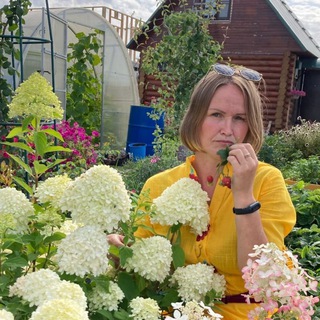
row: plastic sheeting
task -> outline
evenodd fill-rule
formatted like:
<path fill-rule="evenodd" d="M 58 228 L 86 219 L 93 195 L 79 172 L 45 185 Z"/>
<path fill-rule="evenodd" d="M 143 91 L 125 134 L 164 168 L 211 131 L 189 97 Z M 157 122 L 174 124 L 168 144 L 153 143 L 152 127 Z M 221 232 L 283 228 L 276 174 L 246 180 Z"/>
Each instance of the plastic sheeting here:
<path fill-rule="evenodd" d="M 130 109 L 131 105 L 139 104 L 139 97 L 137 81 L 133 66 L 123 41 L 109 22 L 97 13 L 85 8 L 58 8 L 49 10 L 53 18 L 50 19 L 52 27 L 54 70 L 55 90 L 61 101 L 65 101 L 66 79 L 66 57 L 68 44 L 77 42 L 75 35 L 77 32 L 92 33 L 96 29 L 103 31 L 102 39 L 103 47 L 103 51 L 102 55 L 103 63 L 101 70 L 98 70 L 98 76 L 102 75 L 103 90 L 102 105 L 102 115 L 101 142 L 104 143 L 110 133 L 114 135 L 117 141 L 118 147 L 125 147 L 127 138 L 128 126 Z M 25 56 L 24 63 L 26 70 L 24 80 L 33 72 L 37 70 L 42 70 L 47 78 L 50 82 L 50 63 L 49 58 L 51 57 L 50 44 L 45 44 L 44 46 L 30 45 L 24 45 L 23 51 Z M 25 18 L 26 22 L 24 29 L 24 35 L 39 38 L 48 38 L 48 26 L 46 22 L 43 22 L 43 9 L 32 9 Z"/>

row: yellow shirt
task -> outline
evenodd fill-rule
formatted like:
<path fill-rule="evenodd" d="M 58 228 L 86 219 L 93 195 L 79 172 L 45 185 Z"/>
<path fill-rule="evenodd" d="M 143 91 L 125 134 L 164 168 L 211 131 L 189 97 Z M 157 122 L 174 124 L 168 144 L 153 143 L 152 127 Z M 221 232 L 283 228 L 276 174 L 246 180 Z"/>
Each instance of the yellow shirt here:
<path fill-rule="evenodd" d="M 233 212 L 233 195 L 229 188 L 221 186 L 218 182 L 211 200 L 209 211 L 210 215 L 210 228 L 208 234 L 200 241 L 196 241 L 196 235 L 190 232 L 189 227 L 181 227 L 181 245 L 184 250 L 187 264 L 204 262 L 214 266 L 217 271 L 225 277 L 227 284 L 226 295 L 234 295 L 246 292 L 241 272 L 237 265 L 237 238 L 235 220 L 235 216 Z M 259 162 L 254 184 L 254 196 L 261 204 L 260 214 L 263 226 L 269 242 L 274 242 L 280 248 L 284 248 L 284 239 L 292 229 L 296 221 L 296 213 L 282 175 L 278 169 L 266 163 Z M 160 173 L 148 179 L 145 184 L 142 191 L 150 190 L 150 198 L 153 199 L 161 195 L 165 189 L 183 177 L 188 177 L 191 171 L 195 171 L 192 167 L 192 162 L 196 156 L 191 156 L 186 159 L 186 162 L 178 166 Z M 258 305 L 253 304 L 249 305 L 245 303 L 229 303 L 227 304 L 219 304 L 217 311 L 223 315 L 225 320 L 248 319 L 247 312 Z M 167 235 L 168 227 L 154 224 L 154 228 L 158 234 Z M 151 235 L 144 229 L 140 228 L 135 235 L 139 237 L 147 237 Z M 228 173 L 232 176 L 232 167 L 227 164 Z"/>

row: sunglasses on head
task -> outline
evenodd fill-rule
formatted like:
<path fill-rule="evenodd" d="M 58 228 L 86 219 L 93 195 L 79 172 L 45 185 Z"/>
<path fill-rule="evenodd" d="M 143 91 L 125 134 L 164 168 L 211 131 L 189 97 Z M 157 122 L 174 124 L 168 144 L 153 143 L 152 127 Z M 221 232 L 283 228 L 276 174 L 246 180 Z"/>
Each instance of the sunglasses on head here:
<path fill-rule="evenodd" d="M 211 68 L 217 73 L 220 75 L 231 77 L 237 72 L 238 72 L 240 76 L 249 81 L 259 82 L 262 78 L 262 75 L 256 71 L 248 68 L 235 68 L 228 65 L 217 63 L 219 64 L 213 64 Z"/>

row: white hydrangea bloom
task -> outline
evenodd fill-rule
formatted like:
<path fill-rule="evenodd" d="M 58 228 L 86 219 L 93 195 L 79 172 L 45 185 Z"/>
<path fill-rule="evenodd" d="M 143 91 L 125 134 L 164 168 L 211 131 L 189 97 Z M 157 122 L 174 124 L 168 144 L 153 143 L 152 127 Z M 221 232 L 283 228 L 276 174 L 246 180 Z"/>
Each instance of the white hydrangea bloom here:
<path fill-rule="evenodd" d="M 65 190 L 72 181 L 71 177 L 70 179 L 66 174 L 62 175 L 58 175 L 53 177 L 50 177 L 44 181 L 40 182 L 34 194 L 37 199 L 40 203 L 43 203 L 50 202 L 53 207 L 58 208 L 60 199 L 62 196 Z"/>
<path fill-rule="evenodd" d="M 85 226 L 75 230 L 75 231 L 68 235 L 63 239 L 61 241 L 58 245 L 57 253 L 55 257 L 59 267 L 59 271 L 84 277 L 87 274 L 91 274 L 97 276 L 105 273 L 108 268 L 108 259 L 107 257 L 109 246 L 106 235 L 98 227 L 92 226 Z"/>
<path fill-rule="evenodd" d="M 62 211 L 70 211 L 74 221 L 86 225 L 93 225 L 98 226 L 105 231 L 112 232 L 120 221 L 127 221 L 129 218 L 131 203 L 130 198 L 121 176 L 117 170 L 106 165 L 96 165 L 88 170 L 79 177 L 77 177 L 74 181 L 66 190 L 60 202 L 60 207 Z"/>
<path fill-rule="evenodd" d="M 146 299 L 139 297 L 138 297 L 130 301 L 129 308 L 130 306 L 131 310 L 130 318 L 132 318 L 135 320 L 155 320 L 160 319 L 161 311 L 156 301 L 150 298 L 146 298 Z"/>
<path fill-rule="evenodd" d="M 89 320 L 88 314 L 76 301 L 67 299 L 52 299 L 54 300 L 49 300 L 35 310 L 32 314 L 30 320 L 85 320 Z"/>
<path fill-rule="evenodd" d="M 192 264 L 182 267 L 177 268 L 170 279 L 173 284 L 178 283 L 178 291 L 179 295 L 183 301 L 189 301 L 194 300 L 198 302 L 202 301 L 207 293 L 213 289 L 219 297 L 223 297 L 225 290 L 226 282 L 224 277 L 214 272 L 214 268 L 215 267 L 200 263 Z"/>
<path fill-rule="evenodd" d="M 78 284 L 63 280 L 54 288 L 55 289 L 48 292 L 48 300 L 60 299 L 64 299 L 76 301 L 79 306 L 80 307 L 85 310 L 87 307 L 87 299 L 82 289 Z"/>
<path fill-rule="evenodd" d="M 60 231 L 59 232 L 66 234 L 64 235 L 68 235 L 70 234 L 78 228 L 83 226 L 82 224 L 78 224 L 73 221 L 70 219 L 66 219 L 59 228 L 55 228 L 54 231 L 56 232 Z"/>
<path fill-rule="evenodd" d="M 199 235 L 206 231 L 209 223 L 208 204 L 209 199 L 207 193 L 203 190 L 198 182 L 189 178 L 182 178 L 166 189 L 164 191 L 159 197 L 153 200 L 155 207 L 156 214 L 150 219 L 154 223 L 158 223 L 162 225 L 173 225 L 179 223 L 190 226 L 192 231 L 196 234 Z"/>
<path fill-rule="evenodd" d="M 32 73 L 28 79 L 21 83 L 15 92 L 15 94 L 9 106 L 9 111 L 8 116 L 11 118 L 22 116 L 34 115 L 44 120 L 55 120 L 53 119 L 61 120 L 63 117 L 64 111 L 59 100 L 57 95 L 53 91 L 52 87 L 45 77 L 44 77 L 37 72 Z"/>
<path fill-rule="evenodd" d="M 89 303 L 89 307 L 90 311 L 96 311 L 102 309 L 106 309 L 110 311 L 118 310 L 118 305 L 122 300 L 124 298 L 124 294 L 122 290 L 120 288 L 116 282 L 110 281 L 109 286 L 109 290 L 108 292 L 99 287 L 94 287 L 92 291 L 93 292 L 90 292 L 88 297 Z"/>
<path fill-rule="evenodd" d="M 3 320 L 14 320 L 14 317 L 12 313 L 5 310 L 6 309 L 1 309 L 0 312 L 0 319 Z"/>
<path fill-rule="evenodd" d="M 2 221 L 2 215 L 5 221 L 10 221 L 10 226 L 15 230 L 8 230 L 9 232 L 16 233 L 23 232 L 27 231 L 28 227 L 29 217 L 34 214 L 34 209 L 32 204 L 22 192 L 14 188 L 8 187 L 0 189 L 0 221 Z M 12 215 L 11 219 L 8 215 Z M 2 224 L 4 222 L 0 222 Z"/>
<path fill-rule="evenodd" d="M 156 236 L 139 240 L 138 240 L 131 246 L 133 253 L 132 257 L 128 258 L 126 262 L 126 270 L 133 270 L 140 275 L 145 278 L 152 281 L 156 281 L 163 282 L 165 278 L 169 275 L 171 262 L 172 262 L 172 249 L 170 241 L 163 237 L 159 236 Z"/>
<path fill-rule="evenodd" d="M 50 292 L 55 290 L 56 287 L 59 286 L 61 281 L 58 275 L 54 272 L 48 269 L 41 269 L 35 272 L 29 273 L 17 279 L 14 285 L 9 287 L 9 295 L 12 296 L 16 295 L 20 297 L 24 300 L 28 302 L 30 306 L 38 306 L 45 302 L 44 301 L 48 300 L 50 296 Z"/>

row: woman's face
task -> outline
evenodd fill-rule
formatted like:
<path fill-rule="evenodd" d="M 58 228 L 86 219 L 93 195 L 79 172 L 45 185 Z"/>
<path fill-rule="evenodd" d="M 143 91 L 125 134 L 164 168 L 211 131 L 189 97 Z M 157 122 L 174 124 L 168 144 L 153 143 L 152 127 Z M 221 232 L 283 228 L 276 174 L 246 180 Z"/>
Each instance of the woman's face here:
<path fill-rule="evenodd" d="M 200 140 L 202 148 L 205 152 L 214 156 L 217 156 L 217 151 L 235 143 L 239 143 L 243 142 L 248 132 L 248 127 L 246 109 L 244 97 L 240 89 L 235 84 L 227 84 L 218 88 L 211 101 L 205 118 L 200 131 Z"/>

